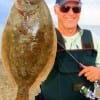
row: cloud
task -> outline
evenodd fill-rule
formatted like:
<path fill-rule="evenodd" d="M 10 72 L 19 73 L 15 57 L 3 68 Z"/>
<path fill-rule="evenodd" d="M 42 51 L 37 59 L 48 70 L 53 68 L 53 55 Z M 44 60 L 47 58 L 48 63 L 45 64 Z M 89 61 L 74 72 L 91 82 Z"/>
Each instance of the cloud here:
<path fill-rule="evenodd" d="M 93 5 L 100 5 L 100 0 L 82 0 L 83 5 L 84 4 Z"/>
<path fill-rule="evenodd" d="M 95 25 L 100 25 L 100 13 L 97 12 L 100 10 L 100 6 L 96 5 L 84 5 L 82 8 L 82 12 L 81 19 L 80 23 L 85 24 L 89 24 L 92 25 L 90 24 Z"/>

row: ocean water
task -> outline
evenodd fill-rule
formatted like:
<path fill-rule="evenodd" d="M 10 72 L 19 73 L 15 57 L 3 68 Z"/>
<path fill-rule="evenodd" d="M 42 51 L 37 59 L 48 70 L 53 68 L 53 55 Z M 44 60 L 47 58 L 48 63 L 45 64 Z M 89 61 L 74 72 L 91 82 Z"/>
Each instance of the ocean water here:
<path fill-rule="evenodd" d="M 88 29 L 92 31 L 92 33 L 98 35 L 96 36 L 100 36 L 100 25 L 82 25 L 81 28 L 86 29 Z"/>
<path fill-rule="evenodd" d="M 100 29 L 92 29 L 92 32 L 97 35 L 100 36 Z"/>

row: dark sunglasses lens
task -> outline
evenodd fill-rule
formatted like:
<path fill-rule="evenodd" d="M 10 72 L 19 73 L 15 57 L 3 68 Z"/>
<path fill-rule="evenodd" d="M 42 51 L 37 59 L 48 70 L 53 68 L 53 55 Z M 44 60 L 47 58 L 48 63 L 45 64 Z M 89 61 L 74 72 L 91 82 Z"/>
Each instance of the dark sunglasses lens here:
<path fill-rule="evenodd" d="M 81 7 L 74 7 L 72 8 L 74 13 L 80 13 L 81 11 Z"/>
<path fill-rule="evenodd" d="M 61 12 L 66 13 L 69 11 L 70 7 L 62 6 L 61 5 L 60 10 Z"/>
<path fill-rule="evenodd" d="M 60 11 L 64 13 L 67 13 L 70 9 L 71 8 L 73 9 L 71 10 L 75 13 L 80 13 L 81 11 L 81 7 L 76 7 L 64 6 L 64 5 L 60 7 Z"/>

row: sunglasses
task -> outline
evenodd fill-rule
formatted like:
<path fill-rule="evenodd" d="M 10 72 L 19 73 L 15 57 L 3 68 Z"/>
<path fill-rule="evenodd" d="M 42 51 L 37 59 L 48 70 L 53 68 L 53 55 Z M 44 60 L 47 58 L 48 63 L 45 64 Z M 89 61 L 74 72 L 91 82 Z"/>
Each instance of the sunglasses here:
<path fill-rule="evenodd" d="M 76 13 L 80 13 L 81 11 L 81 6 L 75 6 L 71 7 L 69 6 L 63 5 L 60 7 L 60 11 L 64 13 L 67 13 L 71 8 L 73 12 Z"/>

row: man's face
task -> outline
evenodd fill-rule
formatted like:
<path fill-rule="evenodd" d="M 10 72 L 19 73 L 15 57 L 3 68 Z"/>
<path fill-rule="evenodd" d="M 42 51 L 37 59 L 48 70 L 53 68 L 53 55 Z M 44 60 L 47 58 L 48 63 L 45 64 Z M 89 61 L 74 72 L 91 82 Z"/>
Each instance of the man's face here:
<path fill-rule="evenodd" d="M 55 12 L 58 18 L 58 24 L 65 28 L 73 28 L 77 26 L 79 18 L 80 18 L 80 12 L 75 13 L 72 8 L 74 7 L 74 9 L 78 10 L 80 10 L 76 8 L 79 7 L 81 10 L 81 7 L 78 3 L 74 2 L 69 2 L 67 3 L 66 3 L 62 6 L 56 5 L 55 8 Z"/>

